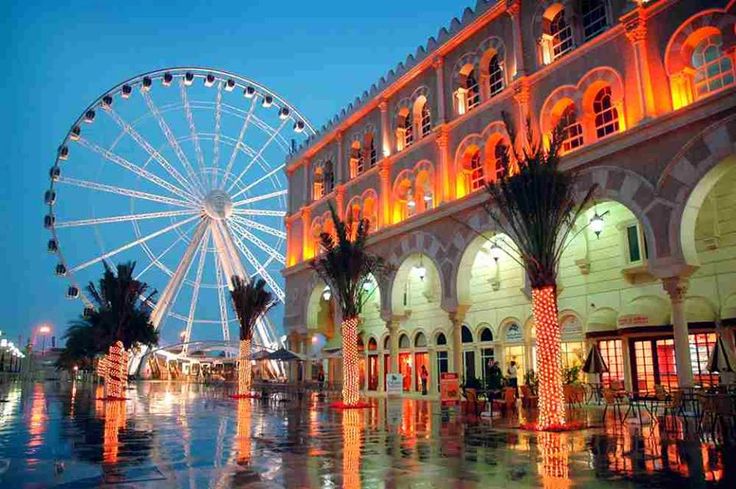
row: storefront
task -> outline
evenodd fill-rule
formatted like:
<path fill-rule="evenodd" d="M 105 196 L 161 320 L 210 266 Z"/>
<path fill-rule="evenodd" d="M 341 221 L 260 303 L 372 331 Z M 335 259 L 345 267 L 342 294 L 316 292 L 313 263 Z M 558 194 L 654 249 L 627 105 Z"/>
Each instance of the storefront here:
<path fill-rule="evenodd" d="M 517 369 L 517 374 L 518 382 L 522 384 L 524 373 L 527 369 L 525 361 L 526 359 L 526 346 L 524 342 L 523 330 L 520 324 L 515 321 L 511 321 L 505 325 L 504 334 L 503 362 L 502 369 L 504 377 L 508 376 L 508 372 L 512 361 L 514 362 Z"/>
<path fill-rule="evenodd" d="M 406 392 L 411 391 L 413 370 L 413 363 L 412 354 L 410 350 L 410 342 L 409 337 L 405 334 L 401 334 L 399 338 L 399 373 L 402 374 L 403 390 Z"/>
<path fill-rule="evenodd" d="M 367 387 L 369 391 L 374 391 L 378 390 L 379 372 L 379 358 L 377 348 L 377 343 L 374 338 L 370 338 L 368 344 L 368 383 Z"/>
<path fill-rule="evenodd" d="M 431 380 L 429 373 L 430 371 L 428 347 L 426 335 L 420 331 L 416 336 L 414 341 L 415 351 L 414 355 L 415 377 L 415 390 L 418 392 L 422 392 L 422 384 L 421 380 L 423 368 L 426 370 L 428 379 L 428 387 Z"/>

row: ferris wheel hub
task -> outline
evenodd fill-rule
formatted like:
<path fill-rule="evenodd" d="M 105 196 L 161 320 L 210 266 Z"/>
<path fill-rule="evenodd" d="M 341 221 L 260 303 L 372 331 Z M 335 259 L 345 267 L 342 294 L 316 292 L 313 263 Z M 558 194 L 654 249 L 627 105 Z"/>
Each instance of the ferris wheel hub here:
<path fill-rule="evenodd" d="M 226 219 L 232 215 L 233 204 L 229 195 L 224 190 L 216 189 L 209 192 L 204 199 L 203 204 L 203 208 L 208 217 L 215 220 L 222 220 Z"/>

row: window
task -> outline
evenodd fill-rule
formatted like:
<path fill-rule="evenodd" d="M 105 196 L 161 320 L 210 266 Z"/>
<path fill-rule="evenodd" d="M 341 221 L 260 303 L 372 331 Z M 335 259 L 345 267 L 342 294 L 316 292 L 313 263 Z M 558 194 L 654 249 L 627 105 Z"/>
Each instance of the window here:
<path fill-rule="evenodd" d="M 383 347 L 383 349 L 387 351 L 390 350 L 390 336 L 386 336 L 384 340 Z"/>
<path fill-rule="evenodd" d="M 334 188 L 334 175 L 332 167 L 332 161 L 327 161 L 324 166 L 324 191 L 323 195 L 328 194 L 332 192 Z"/>
<path fill-rule="evenodd" d="M 694 81 L 696 98 L 700 98 L 710 93 L 730 85 L 734 84 L 734 75 L 732 63 L 729 57 L 723 54 L 722 49 L 722 39 L 720 35 L 716 34 L 708 37 L 699 42 L 695 47 L 692 54 L 692 64 L 695 71 Z"/>
<path fill-rule="evenodd" d="M 494 150 L 495 170 L 495 179 L 498 180 L 508 176 L 509 171 L 508 166 L 508 147 L 504 144 L 502 142 L 498 142 L 495 146 Z"/>
<path fill-rule="evenodd" d="M 465 78 L 465 83 L 467 106 L 467 111 L 471 110 L 479 105 L 480 101 L 480 96 L 478 83 L 476 79 L 474 74 L 474 70 L 470 70 Z"/>
<path fill-rule="evenodd" d="M 645 237 L 642 232 L 638 223 L 633 223 L 625 227 L 625 236 L 628 253 L 628 263 L 634 263 L 639 262 L 648 257 L 648 248 Z"/>
<path fill-rule="evenodd" d="M 492 348 L 481 348 L 481 359 L 482 369 L 481 369 L 483 380 L 483 384 L 487 383 L 489 378 L 491 363 L 495 360 L 494 349 Z"/>
<path fill-rule="evenodd" d="M 461 335 L 461 339 L 462 343 L 471 343 L 473 342 L 473 338 L 472 333 L 468 327 L 464 325 L 462 326 Z"/>
<path fill-rule="evenodd" d="M 611 88 L 607 86 L 598 91 L 593 102 L 593 107 L 595 118 L 596 135 L 599 139 L 611 134 L 619 131 L 618 110 L 612 105 L 611 96 Z"/>
<path fill-rule="evenodd" d="M 568 152 L 583 145 L 583 133 L 581 124 L 578 122 L 574 104 L 570 103 L 564 110 L 559 121 L 562 127 L 563 136 L 562 148 L 563 152 Z"/>
<path fill-rule="evenodd" d="M 403 349 L 411 347 L 410 346 L 410 342 L 408 337 L 406 334 L 402 334 L 399 339 L 399 348 Z"/>
<path fill-rule="evenodd" d="M 601 374 L 601 383 L 606 387 L 610 387 L 612 382 L 624 382 L 622 340 L 602 340 L 597 343 L 602 356 L 608 368 L 609 371 Z"/>
<path fill-rule="evenodd" d="M 438 346 L 442 345 L 446 345 L 447 343 L 446 337 L 443 333 L 439 333 L 436 338 L 436 343 Z"/>
<path fill-rule="evenodd" d="M 551 43 L 552 47 L 552 60 L 555 60 L 569 52 L 573 49 L 573 40 L 571 27 L 566 21 L 564 8 L 559 11 L 550 22 L 549 29 L 549 33 L 552 39 Z"/>
<path fill-rule="evenodd" d="M 485 328 L 481 331 L 480 336 L 480 341 L 483 342 L 488 342 L 493 341 L 493 336 L 492 332 L 489 328 Z"/>
<path fill-rule="evenodd" d="M 365 166 L 365 161 L 363 152 L 359 141 L 354 141 L 351 147 L 350 157 L 350 161 L 351 177 L 353 178 L 363 173 Z"/>
<path fill-rule="evenodd" d="M 438 377 L 441 377 L 441 373 L 447 373 L 449 370 L 448 351 L 437 351 L 437 365 Z M 438 390 L 440 389 L 440 382 L 437 382 Z"/>
<path fill-rule="evenodd" d="M 403 140 L 405 148 L 413 144 L 414 140 L 413 123 L 412 119 L 411 112 L 407 112 L 403 119 L 403 123 L 402 127 L 403 129 Z"/>
<path fill-rule="evenodd" d="M 427 341 L 426 337 L 423 333 L 419 332 L 415 338 L 415 347 L 420 348 L 427 347 Z"/>
<path fill-rule="evenodd" d="M 484 186 L 485 180 L 484 170 L 481 158 L 481 154 L 480 150 L 476 150 L 470 157 L 470 183 L 471 191 L 476 191 Z"/>
<path fill-rule="evenodd" d="M 561 355 L 563 368 L 571 368 L 575 366 L 582 366 L 584 359 L 584 355 L 585 355 L 583 342 L 561 342 Z"/>
<path fill-rule="evenodd" d="M 375 145 L 373 135 L 369 133 L 366 137 L 365 152 L 365 158 L 368 162 L 369 168 L 373 168 L 377 161 L 377 153 Z"/>
<path fill-rule="evenodd" d="M 422 106 L 420 113 L 421 131 L 421 136 L 424 137 L 430 133 L 432 129 L 431 114 L 429 105 L 426 101 Z"/>
<path fill-rule="evenodd" d="M 503 72 L 498 55 L 493 55 L 490 60 L 488 68 L 489 74 L 489 82 L 490 96 L 492 97 L 501 92 L 504 88 L 504 77 Z"/>
<path fill-rule="evenodd" d="M 506 332 L 506 342 L 519 342 L 523 340 L 522 330 L 519 324 L 514 322 L 508 325 Z"/>
<path fill-rule="evenodd" d="M 697 333 L 689 335 L 689 346 L 691 363 L 695 384 L 705 387 L 709 387 L 718 384 L 718 375 L 712 373 L 707 370 L 707 364 L 709 356 L 715 346 L 716 338 L 716 333 Z"/>
<path fill-rule="evenodd" d="M 582 0 L 581 7 L 584 36 L 586 41 L 591 39 L 603 32 L 607 26 L 606 11 L 605 0 Z"/>
<path fill-rule="evenodd" d="M 670 338 L 654 340 L 640 340 L 634 342 L 634 384 L 635 390 L 653 392 L 655 385 L 661 385 L 668 389 L 677 388 L 678 384 L 675 357 L 674 340 Z"/>

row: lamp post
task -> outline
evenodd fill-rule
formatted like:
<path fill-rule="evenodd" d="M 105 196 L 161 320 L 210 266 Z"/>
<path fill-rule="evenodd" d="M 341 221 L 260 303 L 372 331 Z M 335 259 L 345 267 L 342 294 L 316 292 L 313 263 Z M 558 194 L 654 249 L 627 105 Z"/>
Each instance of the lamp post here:
<path fill-rule="evenodd" d="M 39 326 L 38 332 L 42 337 L 42 356 L 45 356 L 45 345 L 46 337 L 51 331 L 51 329 L 49 325 L 43 325 Z"/>

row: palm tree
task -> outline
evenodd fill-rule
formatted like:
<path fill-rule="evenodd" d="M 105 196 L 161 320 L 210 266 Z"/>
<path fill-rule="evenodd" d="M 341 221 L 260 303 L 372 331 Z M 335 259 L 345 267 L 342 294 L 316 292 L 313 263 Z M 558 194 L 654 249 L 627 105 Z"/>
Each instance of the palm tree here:
<path fill-rule="evenodd" d="M 255 281 L 247 281 L 238 276 L 233 276 L 231 296 L 234 308 L 240 324 L 240 335 L 238 370 L 238 397 L 244 397 L 249 394 L 251 386 L 251 364 L 250 360 L 252 337 L 258 320 L 268 312 L 276 303 L 272 293 L 265 289 L 266 282 L 262 278 Z"/>
<path fill-rule="evenodd" d="M 57 369 L 72 370 L 76 367 L 82 371 L 87 371 L 92 369 L 95 358 L 101 351 L 93 327 L 87 321 L 81 320 L 75 320 L 71 324 L 63 336 L 65 341 L 65 345 L 58 358 L 56 364 Z"/>
<path fill-rule="evenodd" d="M 591 187 L 580 199 L 577 194 L 579 180 L 577 172 L 559 170 L 560 151 L 564 136 L 564 129 L 558 126 L 553 132 L 548 151 L 534 139 L 528 119 L 526 148 L 514 152 L 519 170 L 486 186 L 490 197 L 485 208 L 496 225 L 513 240 L 518 252 L 518 260 L 525 269 L 532 289 L 532 310 L 537 329 L 537 359 L 539 382 L 539 417 L 537 425 L 538 429 L 548 429 L 553 426 L 561 426 L 566 423 L 561 370 L 561 339 L 557 303 L 557 275 L 561 257 L 567 245 L 577 219 L 591 201 L 595 187 Z M 515 131 L 504 113 L 504 119 L 511 141 L 515 141 Z M 504 160 L 507 168 L 510 158 L 507 150 Z"/>
<path fill-rule="evenodd" d="M 86 288 L 95 307 L 82 321 L 88 325 L 96 340 L 97 350 L 101 352 L 108 351 L 107 362 L 108 368 L 105 377 L 106 397 L 113 399 L 123 398 L 127 377 L 127 350 L 137 344 L 152 345 L 158 343 L 158 335 L 150 321 L 150 302 L 154 295 L 155 291 L 146 296 L 149 288 L 146 283 L 136 280 L 133 274 L 135 266 L 134 262 L 118 264 L 115 271 L 106 264 L 103 275 L 96 286 L 91 281 Z"/>
<path fill-rule="evenodd" d="M 383 258 L 367 253 L 366 244 L 370 225 L 368 219 L 361 219 L 356 222 L 351 221 L 347 223 L 339 218 L 331 203 L 330 210 L 336 235 L 324 232 L 320 234 L 321 253 L 309 265 L 330 288 L 341 313 L 342 350 L 343 354 L 343 376 L 342 401 L 344 406 L 357 406 L 359 398 L 359 380 L 357 342 L 357 329 L 362 308 L 370 294 L 376 289 L 366 291 L 364 287 L 371 275 L 377 276 L 387 270 Z"/>

